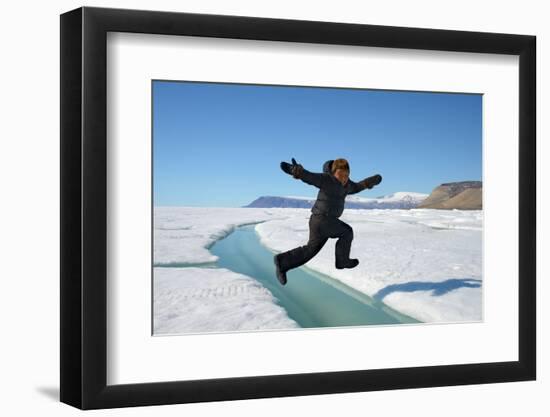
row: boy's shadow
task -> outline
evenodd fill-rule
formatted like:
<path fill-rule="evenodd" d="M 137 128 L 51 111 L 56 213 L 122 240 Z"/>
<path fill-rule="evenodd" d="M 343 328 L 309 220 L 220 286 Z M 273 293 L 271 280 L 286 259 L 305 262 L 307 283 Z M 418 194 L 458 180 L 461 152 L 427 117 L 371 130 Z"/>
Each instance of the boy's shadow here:
<path fill-rule="evenodd" d="M 378 291 L 373 297 L 376 300 L 381 301 L 388 295 L 394 292 L 432 291 L 432 296 L 441 296 L 453 290 L 464 287 L 473 288 L 477 288 L 481 287 L 481 280 L 470 278 L 465 278 L 463 279 L 450 279 L 440 282 L 410 282 L 398 284 L 393 284 L 385 287 Z"/>

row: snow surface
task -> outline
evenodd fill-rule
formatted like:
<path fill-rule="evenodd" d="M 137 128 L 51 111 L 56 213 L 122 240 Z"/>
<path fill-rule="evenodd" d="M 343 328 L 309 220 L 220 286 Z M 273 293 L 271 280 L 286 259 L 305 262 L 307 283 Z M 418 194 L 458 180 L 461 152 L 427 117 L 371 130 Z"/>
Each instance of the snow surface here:
<path fill-rule="evenodd" d="M 259 208 L 207 208 L 185 207 L 155 207 L 154 212 L 154 263 L 156 267 L 168 264 L 206 264 L 215 262 L 217 257 L 209 252 L 208 249 L 215 241 L 227 236 L 236 226 L 268 220 L 278 215 L 273 209 Z"/>
<path fill-rule="evenodd" d="M 271 293 L 257 281 L 247 276 L 222 268 L 210 268 L 189 267 L 185 268 L 154 268 L 154 334 L 175 334 L 199 332 L 239 331 L 264 329 L 285 329 L 299 327 L 296 322 L 290 319 L 284 309 L 276 304 L 276 300 Z"/>
<path fill-rule="evenodd" d="M 368 210 L 345 210 L 341 219 L 353 227 L 355 233 L 350 256 L 360 259 L 360 264 L 354 269 L 337 270 L 334 265 L 334 252 L 336 239 L 330 239 L 318 255 L 307 263 L 306 267 L 329 276 L 383 302 L 401 312 L 424 322 L 449 322 L 478 321 L 482 319 L 482 210 L 392 209 L 372 209 Z M 306 243 L 309 235 L 308 224 L 311 209 L 289 208 L 225 208 L 157 207 L 154 212 L 154 262 L 156 266 L 171 265 L 170 269 L 154 267 L 154 279 L 155 333 L 178 333 L 194 331 L 241 330 L 253 328 L 286 328 L 297 326 L 277 304 L 271 293 L 252 278 L 224 269 L 203 267 L 216 261 L 217 257 L 208 252 L 208 247 L 240 225 L 262 222 L 255 226 L 262 244 L 276 252 L 286 251 Z M 203 294 L 223 293 L 234 294 L 228 297 L 197 296 Z M 253 284 L 257 286 L 252 298 L 249 290 Z M 246 316 L 249 311 L 262 312 L 257 314 Z M 191 265 L 184 268 L 173 267 Z"/>
<path fill-rule="evenodd" d="M 285 329 L 299 327 L 295 321 L 289 318 L 285 310 L 277 302 L 270 291 L 253 278 L 222 268 L 209 267 L 217 260 L 217 256 L 212 255 L 207 248 L 228 234 L 237 226 L 271 219 L 276 215 L 269 209 L 164 207 L 154 209 L 154 269 L 153 308 L 154 334 L 177 334 L 198 332 L 241 331 L 264 329 Z"/>

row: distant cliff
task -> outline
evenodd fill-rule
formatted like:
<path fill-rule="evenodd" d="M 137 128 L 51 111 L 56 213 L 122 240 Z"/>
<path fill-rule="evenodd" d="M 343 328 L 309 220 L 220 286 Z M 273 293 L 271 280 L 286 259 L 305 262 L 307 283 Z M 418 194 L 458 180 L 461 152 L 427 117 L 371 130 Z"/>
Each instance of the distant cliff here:
<path fill-rule="evenodd" d="M 258 208 L 271 208 L 275 207 L 280 208 L 311 208 L 315 201 L 315 198 L 303 198 L 291 197 L 269 196 L 261 196 L 244 207 L 251 208 L 249 207 Z"/>
<path fill-rule="evenodd" d="M 418 208 L 451 209 L 474 210 L 478 210 L 482 209 L 482 181 L 464 181 L 462 182 L 444 183 L 435 188 L 428 197 L 418 205 Z"/>

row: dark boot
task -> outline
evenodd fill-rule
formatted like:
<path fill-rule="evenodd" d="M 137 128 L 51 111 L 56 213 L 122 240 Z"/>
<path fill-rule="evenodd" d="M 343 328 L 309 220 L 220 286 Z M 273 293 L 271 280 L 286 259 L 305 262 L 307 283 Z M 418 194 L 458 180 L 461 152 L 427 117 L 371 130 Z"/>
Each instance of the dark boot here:
<path fill-rule="evenodd" d="M 280 257 L 279 259 L 280 254 L 278 254 L 274 256 L 274 261 L 276 269 L 276 274 L 277 278 L 281 284 L 281 285 L 285 285 L 287 282 L 286 271 L 283 270 L 280 265 Z"/>
<path fill-rule="evenodd" d="M 348 259 L 347 261 L 343 262 L 338 262 L 338 260 L 336 261 L 336 265 L 335 265 L 337 269 L 351 268 L 355 268 L 359 263 L 359 260 L 357 259 Z"/>

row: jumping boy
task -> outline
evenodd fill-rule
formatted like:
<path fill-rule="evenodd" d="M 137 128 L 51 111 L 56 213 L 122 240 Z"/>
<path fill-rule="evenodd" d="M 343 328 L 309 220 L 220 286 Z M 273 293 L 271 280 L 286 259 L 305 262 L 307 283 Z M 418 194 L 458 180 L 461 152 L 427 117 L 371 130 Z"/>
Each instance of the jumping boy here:
<path fill-rule="evenodd" d="M 335 250 L 336 261 L 335 265 L 337 269 L 352 268 L 358 266 L 359 260 L 349 258 L 350 250 L 353 237 L 353 228 L 339 219 L 344 209 L 345 197 L 349 194 L 355 194 L 367 188 L 371 189 L 382 181 L 381 175 L 375 175 L 356 183 L 349 179 L 350 168 L 347 160 L 342 158 L 326 161 L 323 167 L 323 173 L 313 173 L 306 170 L 292 158 L 292 164 L 281 162 L 281 169 L 286 173 L 309 184 L 319 188 L 317 199 L 311 210 L 312 214 L 309 220 L 309 239 L 306 245 L 298 247 L 274 256 L 277 278 L 281 284 L 285 285 L 287 281 L 286 272 L 304 264 L 314 257 L 322 248 L 329 238 L 338 238 Z"/>

